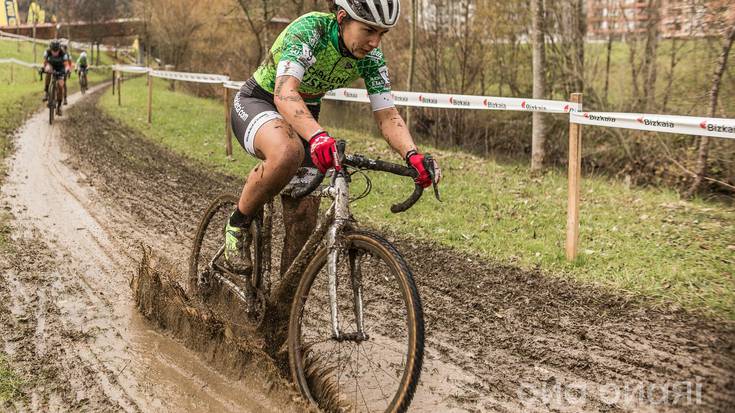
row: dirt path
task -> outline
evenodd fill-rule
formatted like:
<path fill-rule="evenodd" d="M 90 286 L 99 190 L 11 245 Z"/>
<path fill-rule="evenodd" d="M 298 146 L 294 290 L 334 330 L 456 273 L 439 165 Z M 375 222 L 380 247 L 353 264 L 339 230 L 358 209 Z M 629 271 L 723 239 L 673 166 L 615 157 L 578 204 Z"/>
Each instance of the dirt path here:
<path fill-rule="evenodd" d="M 10 173 L 2 190 L 4 207 L 14 215 L 11 250 L 2 254 L 2 279 L 0 283 L 0 328 L 3 332 L 0 343 L 15 368 L 30 380 L 25 402 L 12 406 L 18 410 L 49 411 L 67 411 L 85 407 L 92 411 L 291 411 L 288 396 L 269 395 L 267 378 L 253 376 L 239 382 L 225 378 L 180 344 L 152 329 L 134 309 L 129 284 L 135 265 L 132 256 L 139 256 L 128 226 L 117 226 L 125 211 L 108 209 L 83 174 L 66 166 L 59 136 L 64 123 L 77 121 L 70 106 L 67 116 L 50 128 L 43 111 L 29 120 L 16 139 L 17 150 L 10 163 Z M 73 106 L 80 96 L 69 97 Z"/>
<path fill-rule="evenodd" d="M 425 306 L 428 347 L 422 382 L 411 409 L 417 411 L 733 411 L 735 407 L 735 327 L 732 323 L 708 320 L 680 312 L 667 313 L 651 310 L 646 304 L 531 272 L 502 266 L 427 243 L 393 236 L 392 240 L 414 269 Z M 177 363 L 179 377 L 197 377 L 174 387 L 171 375 L 141 378 L 139 372 L 173 364 L 189 353 L 173 342 L 151 331 L 133 312 L 127 281 L 134 268 L 130 257 L 140 256 L 136 244 L 143 241 L 183 269 L 198 216 L 215 193 L 238 190 L 239 179 L 218 175 L 154 145 L 106 117 L 89 102 L 69 113 L 80 122 L 66 123 L 63 138 L 70 159 L 62 161 L 55 135 L 44 134 L 44 143 L 34 142 L 40 137 L 24 134 L 4 198 L 18 216 L 17 227 L 50 230 L 62 239 L 52 250 L 64 258 L 51 260 L 47 267 L 39 264 L 37 242 L 32 233 L 25 235 L 31 256 L 18 262 L 9 261 L 3 273 L 15 273 L 0 290 L 2 302 L 13 302 L 4 318 L 20 326 L 16 313 L 39 314 L 38 303 L 55 303 L 59 315 L 29 318 L 32 324 L 56 325 L 85 334 L 75 342 L 47 327 L 41 336 L 30 325 L 19 337 L 20 343 L 49 343 L 38 337 L 54 337 L 72 349 L 71 354 L 93 368 L 89 387 L 75 387 L 91 403 L 111 403 L 115 406 L 156 406 L 142 389 L 151 389 L 152 394 L 173 394 L 164 400 L 186 410 L 198 410 L 187 399 L 194 382 L 223 387 L 209 395 L 214 411 L 237 405 L 239 401 L 223 400 L 237 385 L 212 372 L 194 356 L 189 365 Z M 37 153 L 49 153 L 33 167 L 33 156 L 23 156 L 24 145 L 35 145 Z M 100 373 L 109 363 L 112 373 L 122 371 L 116 385 Z M 251 395 L 267 409 L 277 395 Z M 151 336 L 165 342 L 156 353 L 147 348 Z M 125 346 L 141 351 L 150 364 L 139 363 Z M 68 290 L 37 287 L 52 280 Z M 97 350 L 117 348 L 116 358 Z M 42 169 L 64 171 L 39 176 Z M 88 362 L 90 353 L 106 361 Z M 175 349 L 170 356 L 160 357 L 164 349 Z M 29 267 L 39 274 L 35 278 L 26 274 Z M 6 339 L 6 349 L 14 350 L 13 342 Z M 143 334 L 142 347 L 133 337 Z M 259 374 L 247 378 L 257 383 Z"/>

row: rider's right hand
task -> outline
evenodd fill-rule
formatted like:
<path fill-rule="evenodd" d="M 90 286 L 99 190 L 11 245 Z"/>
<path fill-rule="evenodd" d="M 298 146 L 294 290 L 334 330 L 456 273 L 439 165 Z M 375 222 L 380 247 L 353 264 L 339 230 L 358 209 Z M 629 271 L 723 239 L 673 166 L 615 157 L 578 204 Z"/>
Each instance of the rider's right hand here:
<path fill-rule="evenodd" d="M 310 148 L 310 153 L 312 161 L 319 171 L 323 174 L 330 168 L 334 166 L 334 160 L 336 156 L 336 142 L 326 131 L 319 131 L 309 139 Z"/>
<path fill-rule="evenodd" d="M 432 182 L 432 177 L 428 170 L 426 165 L 427 159 L 424 155 L 416 150 L 412 150 L 407 153 L 405 158 L 408 166 L 413 168 L 418 172 L 418 176 L 415 179 L 415 183 L 426 189 L 434 183 L 438 184 L 442 176 L 441 171 L 436 160 L 431 160 L 434 171 L 434 178 Z"/>

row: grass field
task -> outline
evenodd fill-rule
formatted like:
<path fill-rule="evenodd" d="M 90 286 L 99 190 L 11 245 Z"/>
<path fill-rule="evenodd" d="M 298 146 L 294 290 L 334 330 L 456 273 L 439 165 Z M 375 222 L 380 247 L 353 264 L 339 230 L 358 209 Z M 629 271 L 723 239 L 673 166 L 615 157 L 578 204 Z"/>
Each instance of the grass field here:
<path fill-rule="evenodd" d="M 15 398 L 21 395 L 20 389 L 23 384 L 22 380 L 11 370 L 5 359 L 4 354 L 0 351 L 0 406 L 7 401 Z"/>
<path fill-rule="evenodd" d="M 678 307 L 735 319 L 735 226 L 735 208 L 699 200 L 681 201 L 676 193 L 667 190 L 628 188 L 622 183 L 599 177 L 583 177 L 580 258 L 571 264 L 564 259 L 566 211 L 566 174 L 562 171 L 552 171 L 538 178 L 531 178 L 525 164 L 500 163 L 457 152 L 424 148 L 435 154 L 441 162 L 446 177 L 442 185 L 444 202 L 440 204 L 428 196 L 408 213 L 393 216 L 388 209 L 390 204 L 405 196 L 411 190 L 411 183 L 372 173 L 374 189 L 370 197 L 353 204 L 358 220 L 422 239 L 426 239 L 502 262 L 527 268 L 540 268 L 550 276 L 572 277 L 582 282 L 611 288 L 621 293 L 650 297 L 661 306 Z M 169 91 L 164 81 L 155 80 L 153 127 L 146 124 L 146 79 L 128 80 L 123 86 L 123 106 L 117 106 L 117 98 L 107 93 L 100 102 L 104 110 L 158 143 L 220 171 L 243 177 L 256 163 L 235 143 L 234 160 L 225 159 L 223 145 L 223 110 L 221 102 Z M 400 162 L 381 139 L 353 131 L 332 128 L 331 133 L 348 140 L 350 151 Z"/>

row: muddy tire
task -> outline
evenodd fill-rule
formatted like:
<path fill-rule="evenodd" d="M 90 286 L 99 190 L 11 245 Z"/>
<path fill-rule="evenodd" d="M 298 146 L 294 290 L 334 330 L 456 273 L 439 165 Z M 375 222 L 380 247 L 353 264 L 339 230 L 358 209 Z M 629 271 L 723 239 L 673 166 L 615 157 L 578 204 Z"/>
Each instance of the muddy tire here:
<path fill-rule="evenodd" d="M 193 293 L 203 294 L 202 289 L 208 280 L 210 283 L 212 279 L 204 280 L 200 280 L 201 276 L 207 278 L 207 274 L 203 274 L 211 253 L 209 244 L 210 240 L 205 241 L 205 237 L 212 237 L 217 228 L 209 228 L 221 223 L 214 223 L 216 215 L 225 214 L 227 210 L 232 210 L 238 201 L 237 197 L 233 195 L 227 194 L 218 197 L 209 205 L 197 228 L 191 253 L 189 260 L 189 291 Z M 222 234 L 222 242 L 224 242 L 224 238 Z"/>
<path fill-rule="evenodd" d="M 364 314 L 364 331 L 369 338 L 358 341 L 337 341 L 332 338 L 329 305 L 326 286 L 326 265 L 328 252 L 326 248 L 320 249 L 307 267 L 297 289 L 290 313 L 288 345 L 290 367 L 293 379 L 305 398 L 326 411 L 371 411 L 406 412 L 417 387 L 422 366 L 424 347 L 424 325 L 421 301 L 410 270 L 404 259 L 389 242 L 377 235 L 362 230 L 344 234 L 342 253 L 338 262 L 338 307 L 340 311 L 340 333 L 350 333 L 357 321 L 351 296 L 354 292 L 352 284 L 340 274 L 360 266 Z M 347 367 L 342 366 L 342 353 L 347 357 Z M 356 358 L 357 370 L 352 367 L 352 358 Z M 351 261 L 360 256 L 357 264 Z M 342 347 L 353 346 L 352 351 Z"/>
<path fill-rule="evenodd" d="M 217 251 L 224 243 L 224 230 L 226 221 L 236 206 L 239 198 L 229 193 L 218 197 L 209 205 L 197 228 L 189 261 L 189 274 L 188 279 L 189 291 L 200 296 L 207 296 L 215 280 L 208 268 L 209 261 L 214 257 Z M 257 307 L 255 317 L 262 319 L 264 300 L 258 294 L 258 290 L 262 289 L 262 255 L 260 246 L 262 242 L 261 225 L 260 216 L 252 221 L 250 230 L 254 238 L 251 245 L 253 268 L 253 273 L 249 278 L 250 282 L 238 283 L 252 299 Z"/>
<path fill-rule="evenodd" d="M 49 88 L 50 92 L 48 97 L 49 119 L 49 124 L 51 125 L 53 124 L 56 107 L 56 88 L 55 84 L 49 86 Z"/>

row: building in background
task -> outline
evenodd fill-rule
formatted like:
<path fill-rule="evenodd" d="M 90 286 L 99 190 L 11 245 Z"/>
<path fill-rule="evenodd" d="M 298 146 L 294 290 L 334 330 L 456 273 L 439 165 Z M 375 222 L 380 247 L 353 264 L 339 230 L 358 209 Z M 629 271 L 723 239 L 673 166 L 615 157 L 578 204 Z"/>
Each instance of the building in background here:
<path fill-rule="evenodd" d="M 714 36 L 720 35 L 723 21 L 735 22 L 735 0 L 661 0 L 661 5 L 659 11 L 659 32 L 663 38 L 680 38 Z M 656 16 L 648 8 L 649 0 L 588 0 L 588 37 L 594 39 L 606 38 L 611 35 L 618 38 L 633 34 L 645 32 L 649 25 L 649 21 Z"/>
<path fill-rule="evenodd" d="M 18 10 L 18 5 L 16 0 L 3 0 L 2 10 L 0 8 L 0 27 L 12 27 L 20 25 L 20 18 Z"/>

